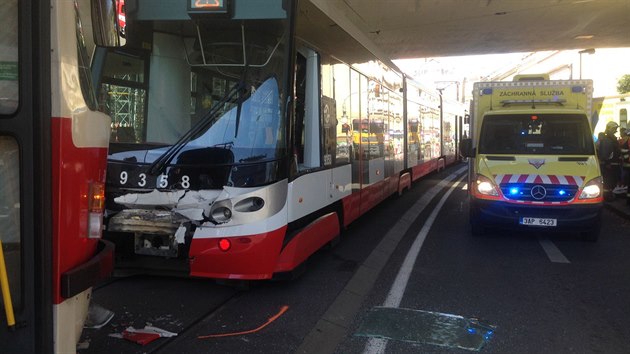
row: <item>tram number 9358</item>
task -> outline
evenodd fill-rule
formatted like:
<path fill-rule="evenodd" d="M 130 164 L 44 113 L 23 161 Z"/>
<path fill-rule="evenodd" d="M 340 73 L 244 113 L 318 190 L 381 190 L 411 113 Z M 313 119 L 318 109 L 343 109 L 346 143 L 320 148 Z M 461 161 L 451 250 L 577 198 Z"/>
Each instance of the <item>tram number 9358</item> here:
<path fill-rule="evenodd" d="M 168 176 L 166 174 L 162 174 L 157 177 L 154 184 L 150 182 L 152 182 L 145 173 L 140 173 L 135 180 L 135 184 L 139 187 L 145 187 L 150 188 L 154 186 L 157 188 L 166 188 L 169 184 Z M 129 173 L 126 171 L 121 171 L 119 178 L 119 182 L 121 186 L 125 186 L 129 183 L 133 183 L 130 179 Z M 186 175 L 182 175 L 179 181 L 179 186 L 185 189 L 190 188 L 190 177 Z"/>

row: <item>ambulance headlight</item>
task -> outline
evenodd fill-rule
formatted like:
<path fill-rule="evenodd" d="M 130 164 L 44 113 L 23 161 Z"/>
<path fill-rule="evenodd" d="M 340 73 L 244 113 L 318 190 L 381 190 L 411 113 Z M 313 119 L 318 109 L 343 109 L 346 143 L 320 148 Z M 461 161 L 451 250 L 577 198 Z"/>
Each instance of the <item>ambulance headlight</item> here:
<path fill-rule="evenodd" d="M 495 190 L 490 182 L 482 181 L 478 181 L 478 185 L 477 188 L 480 193 L 488 195 L 496 195 L 496 191 Z"/>
<path fill-rule="evenodd" d="M 499 196 L 498 190 L 497 189 L 492 181 L 488 178 L 482 175 L 477 175 L 476 184 L 476 189 L 479 194 L 490 196 Z"/>
<path fill-rule="evenodd" d="M 603 185 L 601 179 L 602 178 L 595 178 L 587 183 L 582 190 L 581 195 L 580 193 L 579 199 L 591 199 L 600 197 L 602 194 Z"/>

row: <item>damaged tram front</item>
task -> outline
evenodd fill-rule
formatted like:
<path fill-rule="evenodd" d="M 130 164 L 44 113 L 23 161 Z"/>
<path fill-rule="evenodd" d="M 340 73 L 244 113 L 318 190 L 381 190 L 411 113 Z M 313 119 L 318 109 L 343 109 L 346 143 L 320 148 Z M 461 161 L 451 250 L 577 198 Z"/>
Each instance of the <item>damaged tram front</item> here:
<path fill-rule="evenodd" d="M 214 6 L 193 7 L 185 1 L 158 2 L 138 0 L 127 2 L 127 47 L 97 52 L 94 68 L 99 68 L 99 97 L 102 108 L 111 114 L 113 121 L 107 179 L 107 217 L 106 237 L 116 242 L 119 268 L 134 268 L 141 263 L 143 270 L 174 271 L 195 276 L 218 278 L 261 279 L 272 277 L 273 265 L 265 265 L 267 251 L 279 252 L 286 223 L 286 209 L 287 178 L 290 162 L 287 151 L 287 110 L 290 106 L 288 89 L 291 85 L 290 25 L 291 9 L 286 1 L 234 1 L 227 8 L 221 0 Z M 245 257 L 243 266 L 231 267 L 230 273 L 223 272 L 219 262 L 230 261 L 212 254 L 247 252 L 251 247 L 258 247 L 257 256 Z"/>

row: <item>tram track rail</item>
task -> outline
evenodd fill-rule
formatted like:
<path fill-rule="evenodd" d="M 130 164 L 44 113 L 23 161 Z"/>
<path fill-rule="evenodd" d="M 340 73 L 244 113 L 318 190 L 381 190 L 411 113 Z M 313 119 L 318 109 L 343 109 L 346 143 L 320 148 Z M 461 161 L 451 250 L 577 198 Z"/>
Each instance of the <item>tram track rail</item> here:
<path fill-rule="evenodd" d="M 185 338 L 187 334 L 191 333 L 200 323 L 213 317 L 222 309 L 236 302 L 240 298 L 244 291 L 245 290 L 237 290 L 237 292 L 203 314 L 182 329 L 178 334 L 178 336 L 168 338 L 164 341 L 159 342 L 155 348 L 145 353 L 149 354 L 158 353 L 172 353 L 171 348 L 177 345 L 177 343 Z"/>

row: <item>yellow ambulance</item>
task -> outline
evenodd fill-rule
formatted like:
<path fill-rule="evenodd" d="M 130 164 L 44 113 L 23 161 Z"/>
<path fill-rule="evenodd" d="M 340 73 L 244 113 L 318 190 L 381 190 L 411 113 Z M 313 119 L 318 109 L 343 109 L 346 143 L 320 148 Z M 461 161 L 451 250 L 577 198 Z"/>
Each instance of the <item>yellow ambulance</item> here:
<path fill-rule="evenodd" d="M 462 140 L 461 149 L 462 155 L 469 158 L 469 175 L 470 219 L 472 235 L 484 234 L 486 227 L 501 228 L 515 228 L 537 230 L 559 230 L 579 233 L 583 239 L 594 241 L 599 237 L 601 213 L 603 205 L 603 186 L 589 119 L 592 106 L 592 80 L 549 80 L 548 75 L 521 75 L 508 82 L 479 82 L 474 84 L 473 100 L 471 104 L 471 138 Z"/>

